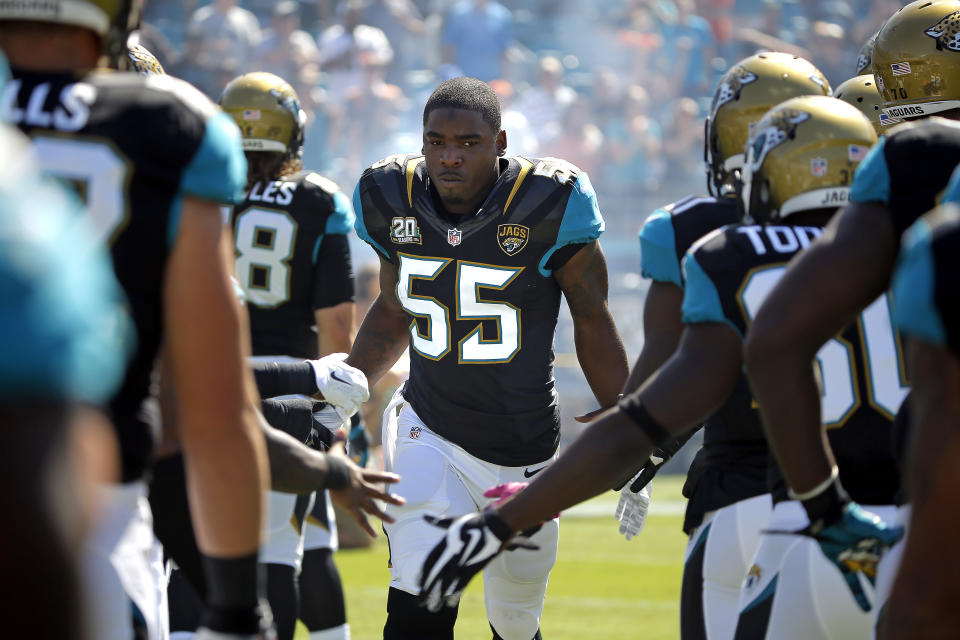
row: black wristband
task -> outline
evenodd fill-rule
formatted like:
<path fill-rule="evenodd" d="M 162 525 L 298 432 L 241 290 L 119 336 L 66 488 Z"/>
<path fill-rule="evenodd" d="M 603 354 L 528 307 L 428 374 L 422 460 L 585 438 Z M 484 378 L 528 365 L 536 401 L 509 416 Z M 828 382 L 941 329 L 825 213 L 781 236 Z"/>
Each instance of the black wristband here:
<path fill-rule="evenodd" d="M 506 523 L 499 515 L 492 506 L 486 508 L 482 513 L 482 517 L 486 525 L 495 536 L 502 542 L 507 542 L 514 533 Z"/>
<path fill-rule="evenodd" d="M 324 488 L 334 490 L 342 489 L 349 486 L 351 477 L 350 466 L 345 460 L 337 456 L 327 455 L 325 459 L 327 464 L 327 472 L 325 477 Z"/>
<path fill-rule="evenodd" d="M 631 394 L 618 401 L 619 410 L 631 419 L 651 441 L 654 446 L 661 446 L 673 437 L 669 432 L 652 417 L 642 405 L 637 394 Z"/>
<path fill-rule="evenodd" d="M 816 495 L 801 501 L 810 521 L 810 528 L 813 533 L 818 533 L 824 528 L 841 519 L 844 509 L 851 501 L 850 497 L 840 483 L 839 478 L 835 478 L 825 489 Z"/>
<path fill-rule="evenodd" d="M 225 633 L 254 634 L 259 631 L 259 600 L 260 580 L 257 552 L 243 557 L 218 558 L 202 554 L 201 560 L 208 587 L 207 605 L 204 610 L 202 625 L 212 630 Z"/>

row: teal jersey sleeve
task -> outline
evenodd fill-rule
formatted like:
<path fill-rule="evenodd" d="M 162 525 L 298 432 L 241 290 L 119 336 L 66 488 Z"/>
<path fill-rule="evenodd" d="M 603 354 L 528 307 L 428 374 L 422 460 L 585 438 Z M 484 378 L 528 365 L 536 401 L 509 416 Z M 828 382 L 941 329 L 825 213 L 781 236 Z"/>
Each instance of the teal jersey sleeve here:
<path fill-rule="evenodd" d="M 353 207 L 349 198 L 342 191 L 338 191 L 333 194 L 334 210 L 328 218 L 325 227 L 325 235 L 335 234 L 342 235 L 348 235 L 350 231 L 355 225 L 356 219 Z"/>
<path fill-rule="evenodd" d="M 743 335 L 738 327 L 725 316 L 717 288 L 715 284 L 697 261 L 693 253 L 689 251 L 685 256 L 682 264 L 685 286 L 682 308 L 682 320 L 684 324 L 715 323 L 722 323 L 731 327 L 742 339 Z"/>
<path fill-rule="evenodd" d="M 353 206 L 355 213 L 355 219 L 354 228 L 359 238 L 366 242 L 388 260 L 390 259 L 389 253 L 378 243 L 374 240 L 367 230 L 364 218 L 364 214 L 360 192 L 360 186 L 359 182 L 353 193 Z"/>
<path fill-rule="evenodd" d="M 891 193 L 890 176 L 885 154 L 886 138 L 882 138 L 871 148 L 866 157 L 857 168 L 855 172 L 849 195 L 850 201 L 863 203 L 872 202 L 889 202 Z"/>
<path fill-rule="evenodd" d="M 658 209 L 646 221 L 641 229 L 639 236 L 641 251 L 641 272 L 644 277 L 660 282 L 669 282 L 683 288 L 680 265 L 676 252 L 675 235 L 670 212 L 663 209 Z"/>
<path fill-rule="evenodd" d="M 56 398 L 102 405 L 118 391 L 135 344 L 135 331 L 127 311 L 126 300 L 115 277 L 109 256 L 88 226 L 86 217 L 78 214 L 76 201 L 54 185 L 31 180 L 16 185 L 0 187 L 0 306 L 0 334 L 8 338 L 0 352 L 0 397 L 31 398 Z"/>
<path fill-rule="evenodd" d="M 945 346 L 947 342 L 947 334 L 944 322 L 935 302 L 934 291 L 936 283 L 931 229 L 925 220 L 919 219 L 904 235 L 903 245 L 893 279 L 893 292 L 896 324 L 903 334 L 915 336 L 933 344 Z"/>
<path fill-rule="evenodd" d="M 546 266 L 553 254 L 558 250 L 568 245 L 588 243 L 597 239 L 604 230 L 604 222 L 598 206 L 596 194 L 588 176 L 585 172 L 581 172 L 574 184 L 563 215 L 555 244 L 545 253 L 539 264 L 539 272 L 545 277 L 550 276 L 552 272 Z"/>
<path fill-rule="evenodd" d="M 941 199 L 941 203 L 953 203 L 960 202 L 960 167 L 955 169 L 949 181 Z"/>

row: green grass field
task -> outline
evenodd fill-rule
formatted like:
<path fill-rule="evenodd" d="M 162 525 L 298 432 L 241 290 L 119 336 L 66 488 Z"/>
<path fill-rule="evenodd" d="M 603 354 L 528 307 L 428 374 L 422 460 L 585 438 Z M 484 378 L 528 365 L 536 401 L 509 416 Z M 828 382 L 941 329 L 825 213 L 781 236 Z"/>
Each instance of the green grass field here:
<path fill-rule="evenodd" d="M 549 640 L 563 640 L 603 638 L 639 638 L 655 640 L 679 637 L 679 595 L 685 537 L 681 530 L 683 502 L 680 494 L 681 476 L 657 478 L 653 492 L 653 506 L 642 535 L 628 542 L 619 534 L 613 515 L 618 495 L 610 492 L 564 515 L 561 520 L 559 557 L 550 579 L 542 622 L 543 636 Z M 354 640 L 375 640 L 381 637 L 389 576 L 386 566 L 386 544 L 382 535 L 370 549 L 341 551 L 336 555 L 347 596 L 347 612 Z M 457 640 L 488 640 L 491 636 L 483 608 L 482 580 L 477 577 L 462 598 L 456 632 Z M 308 640 L 302 626 L 295 640 Z"/>

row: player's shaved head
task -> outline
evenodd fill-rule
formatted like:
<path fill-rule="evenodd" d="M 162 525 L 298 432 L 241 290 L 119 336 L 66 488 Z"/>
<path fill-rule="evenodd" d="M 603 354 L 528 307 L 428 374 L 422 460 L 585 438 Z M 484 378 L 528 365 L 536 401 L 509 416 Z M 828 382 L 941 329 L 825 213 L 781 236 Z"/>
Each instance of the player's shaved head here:
<path fill-rule="evenodd" d="M 423 114 L 423 122 L 425 126 L 430 113 L 435 109 L 444 108 L 461 109 L 480 113 L 484 121 L 493 129 L 494 133 L 499 133 L 501 129 L 501 116 L 500 103 L 496 93 L 492 87 L 486 83 L 474 78 L 461 76 L 443 82 L 433 91 L 426 103 Z"/>

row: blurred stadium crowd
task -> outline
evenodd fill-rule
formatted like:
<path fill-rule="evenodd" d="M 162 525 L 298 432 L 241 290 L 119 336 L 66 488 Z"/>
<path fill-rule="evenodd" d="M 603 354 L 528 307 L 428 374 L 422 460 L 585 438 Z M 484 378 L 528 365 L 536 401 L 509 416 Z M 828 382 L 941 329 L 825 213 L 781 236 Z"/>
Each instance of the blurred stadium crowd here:
<path fill-rule="evenodd" d="M 894 0 L 409 0 L 148 0 L 141 42 L 158 57 L 168 72 L 193 83 L 215 101 L 228 80 L 247 71 L 269 70 L 295 86 L 308 116 L 303 164 L 332 178 L 350 193 L 364 167 L 389 154 L 420 149 L 423 104 L 436 83 L 458 75 L 470 75 L 491 83 L 502 98 L 509 154 L 564 157 L 587 171 L 597 191 L 608 229 L 602 240 L 615 281 L 611 283 L 611 306 L 630 354 L 641 347 L 639 296 L 646 285 L 640 278 L 636 232 L 649 212 L 686 194 L 704 192 L 703 123 L 717 78 L 734 62 L 761 49 L 792 52 L 811 60 L 835 86 L 854 75 L 858 50 L 902 3 Z M 564 393 L 564 414 L 587 408 L 593 399 L 578 370 L 565 371 L 563 353 L 572 353 L 572 325 L 562 317 L 558 332 L 558 380 Z M 360 243 L 355 243 L 355 264 L 375 268 L 375 256 Z"/>

